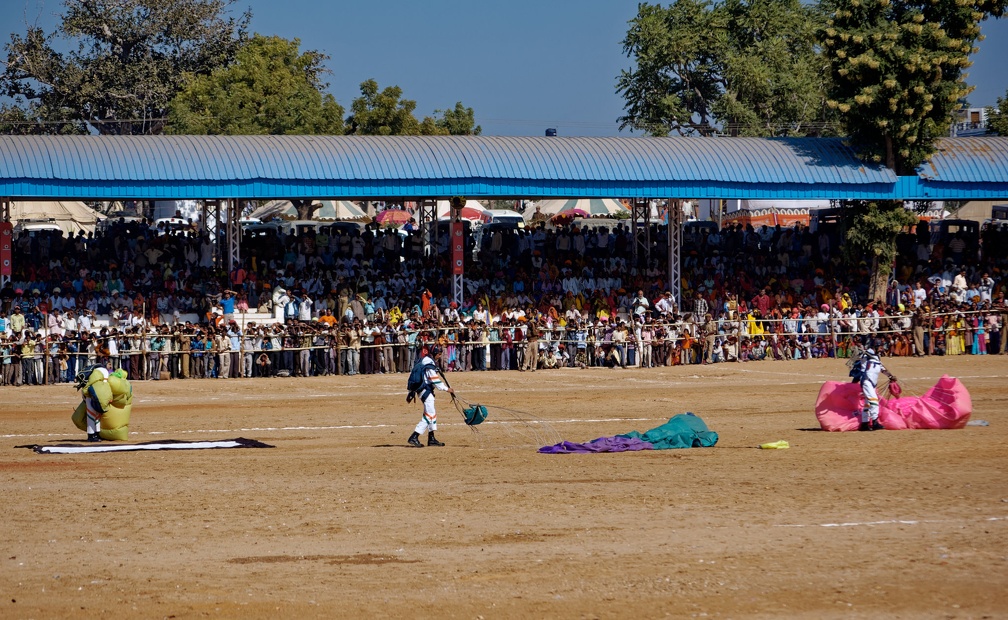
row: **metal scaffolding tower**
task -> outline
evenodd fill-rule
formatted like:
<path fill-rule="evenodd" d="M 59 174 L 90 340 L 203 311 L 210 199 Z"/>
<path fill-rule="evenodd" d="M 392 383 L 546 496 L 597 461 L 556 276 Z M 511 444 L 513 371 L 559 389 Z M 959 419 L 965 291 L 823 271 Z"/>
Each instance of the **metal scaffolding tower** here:
<path fill-rule="evenodd" d="M 639 268 L 646 266 L 650 261 L 651 240 L 650 213 L 650 200 L 639 198 L 633 201 L 631 207 L 631 225 L 633 242 L 632 247 L 632 259 L 633 265 Z"/>
<path fill-rule="evenodd" d="M 667 268 L 669 286 L 668 290 L 672 291 L 677 308 L 681 310 L 682 306 L 681 291 L 681 260 L 682 238 L 682 225 L 683 213 L 681 200 L 670 200 L 668 208 L 668 270 Z"/>

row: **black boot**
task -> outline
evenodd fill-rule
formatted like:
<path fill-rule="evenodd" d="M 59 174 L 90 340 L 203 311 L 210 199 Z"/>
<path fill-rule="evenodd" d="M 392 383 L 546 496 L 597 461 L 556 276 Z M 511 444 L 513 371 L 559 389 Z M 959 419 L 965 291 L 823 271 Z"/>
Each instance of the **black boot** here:
<path fill-rule="evenodd" d="M 421 448 L 425 446 L 421 443 L 419 439 L 419 435 L 417 432 L 413 432 L 411 436 L 410 436 L 408 440 L 408 444 L 414 447 Z"/>
<path fill-rule="evenodd" d="M 885 427 L 880 423 L 878 419 L 876 419 L 871 421 L 871 424 L 872 430 L 885 430 Z"/>
<path fill-rule="evenodd" d="M 870 422 L 862 422 L 859 426 L 859 431 L 871 431 L 875 430 L 872 426 Z"/>
<path fill-rule="evenodd" d="M 88 434 L 87 442 L 101 442 L 102 438 L 100 437 L 99 433 L 90 433 L 92 434 Z"/>
<path fill-rule="evenodd" d="M 433 430 L 428 435 L 428 446 L 445 446 L 444 442 L 441 442 L 436 439 Z"/>

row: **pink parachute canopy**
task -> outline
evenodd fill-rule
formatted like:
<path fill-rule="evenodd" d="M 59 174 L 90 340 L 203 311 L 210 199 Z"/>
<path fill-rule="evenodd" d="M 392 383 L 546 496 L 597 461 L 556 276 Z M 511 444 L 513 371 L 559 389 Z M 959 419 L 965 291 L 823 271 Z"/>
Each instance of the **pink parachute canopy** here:
<path fill-rule="evenodd" d="M 955 429 L 964 427 L 969 420 L 972 410 L 972 402 L 968 391 L 958 379 L 945 375 L 921 397 L 880 398 L 879 420 L 887 430 L 920 429 Z M 859 384 L 847 382 L 825 382 L 822 387 L 816 402 L 815 412 L 822 429 L 828 431 L 852 431 L 858 429 L 863 400 Z"/>

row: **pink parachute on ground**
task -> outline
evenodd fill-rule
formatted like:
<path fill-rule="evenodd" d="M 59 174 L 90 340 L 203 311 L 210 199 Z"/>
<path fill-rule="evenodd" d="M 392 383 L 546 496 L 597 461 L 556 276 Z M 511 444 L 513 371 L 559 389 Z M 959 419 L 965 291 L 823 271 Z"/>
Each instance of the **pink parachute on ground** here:
<path fill-rule="evenodd" d="M 879 420 L 887 430 L 920 429 L 952 429 L 963 428 L 969 420 L 972 410 L 972 402 L 968 391 L 958 379 L 945 375 L 921 397 L 880 398 Z M 853 431 L 858 429 L 863 401 L 859 384 L 847 382 L 825 382 L 818 396 L 815 409 L 816 415 L 822 429 L 828 431 Z"/>

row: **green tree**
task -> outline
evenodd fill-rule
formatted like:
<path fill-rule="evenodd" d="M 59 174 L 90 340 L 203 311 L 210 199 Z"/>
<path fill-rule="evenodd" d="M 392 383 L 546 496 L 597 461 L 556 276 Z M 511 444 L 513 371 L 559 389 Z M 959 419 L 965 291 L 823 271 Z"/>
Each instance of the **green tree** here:
<path fill-rule="evenodd" d="M 846 226 L 846 243 L 844 247 L 844 254 L 848 262 L 855 264 L 862 260 L 867 260 L 871 269 L 871 278 L 869 284 L 869 293 L 872 299 L 879 301 L 884 299 L 890 275 L 897 251 L 896 238 L 906 227 L 915 225 L 920 219 L 915 212 L 904 207 L 903 203 L 898 201 L 842 201 Z"/>
<path fill-rule="evenodd" d="M 821 41 L 831 75 L 829 105 L 839 111 L 846 132 L 868 160 L 883 163 L 900 175 L 912 175 L 917 167 L 934 153 L 937 139 L 948 135 L 958 104 L 972 89 L 964 81 L 964 70 L 970 66 L 969 56 L 980 36 L 980 22 L 989 15 L 1000 16 L 1006 0 L 959 0 L 952 2 L 929 0 L 824 0 L 824 6 L 831 14 L 821 33 Z"/>
<path fill-rule="evenodd" d="M 996 106 L 992 108 L 987 108 L 987 131 L 1001 136 L 1008 136 L 1008 91 L 1004 97 L 998 97 Z"/>
<path fill-rule="evenodd" d="M 454 109 L 446 110 L 435 110 L 435 115 L 439 115 L 434 121 L 436 126 L 448 135 L 480 135 L 482 132 L 481 126 L 476 125 L 474 112 L 472 107 L 467 108 L 460 102 L 456 102 Z"/>
<path fill-rule="evenodd" d="M 328 86 L 320 77 L 326 72 L 322 64 L 329 57 L 314 51 L 299 53 L 300 41 L 256 35 L 239 49 L 233 64 L 216 70 L 208 75 L 190 75 L 185 87 L 170 104 L 168 133 L 183 134 L 219 134 L 244 135 L 267 134 L 343 134 L 343 110 L 331 94 L 321 92 Z"/>
<path fill-rule="evenodd" d="M 184 74 L 205 75 L 231 61 L 245 35 L 250 13 L 237 18 L 228 16 L 228 9 L 236 0 L 66 0 L 61 24 L 56 33 L 47 34 L 37 27 L 29 27 L 23 37 L 15 33 L 6 47 L 8 64 L 0 78 L 0 90 L 15 101 L 0 110 L 0 119 L 7 122 L 1 129 L 21 133 L 60 133 L 94 131 L 104 134 L 157 134 L 163 131 L 168 105 L 182 87 Z M 57 37 L 68 40 L 73 50 L 59 53 L 52 44 Z"/>
<path fill-rule="evenodd" d="M 421 125 L 413 113 L 416 107 L 416 101 L 402 99 L 402 89 L 397 86 L 390 86 L 380 91 L 376 80 L 370 79 L 360 84 L 361 95 L 352 102 L 350 115 L 346 120 L 347 133 L 351 135 L 421 135 Z"/>
<path fill-rule="evenodd" d="M 364 82 L 360 85 L 361 95 L 351 103 L 351 113 L 346 120 L 346 132 L 351 135 L 479 135 L 482 131 L 480 126 L 475 125 L 475 116 L 472 108 L 467 108 L 459 101 L 453 110 L 435 110 L 435 116 L 427 116 L 421 122 L 413 115 L 417 105 L 415 101 L 402 98 L 402 89 L 396 85 L 380 90 L 376 81 L 372 79 Z"/>
<path fill-rule="evenodd" d="M 625 115 L 619 118 L 620 126 L 660 136 L 672 134 L 707 136 L 723 132 L 735 135 L 768 136 L 820 134 L 831 126 L 825 108 L 824 66 L 815 49 L 815 33 L 822 20 L 821 13 L 797 0 L 726 0 L 717 4 L 704 0 L 677 0 L 667 7 L 642 3 L 623 42 L 624 53 L 635 61 L 636 68 L 622 71 L 617 80 L 617 92 L 623 95 Z"/>
<path fill-rule="evenodd" d="M 979 23 L 990 15 L 1001 16 L 1005 0 L 957 0 L 951 3 L 934 0 L 824 0 L 824 8 L 831 14 L 820 34 L 831 77 L 829 105 L 838 111 L 845 131 L 866 160 L 883 163 L 900 175 L 910 175 L 934 153 L 937 139 L 948 134 L 957 108 L 971 89 L 965 84 L 963 72 L 980 34 Z M 877 300 L 883 299 L 895 252 L 895 234 L 903 226 L 914 222 L 915 216 L 899 201 L 880 201 L 866 205 L 855 201 L 844 204 L 852 209 L 847 238 L 853 252 L 872 257 L 871 297 Z"/>

